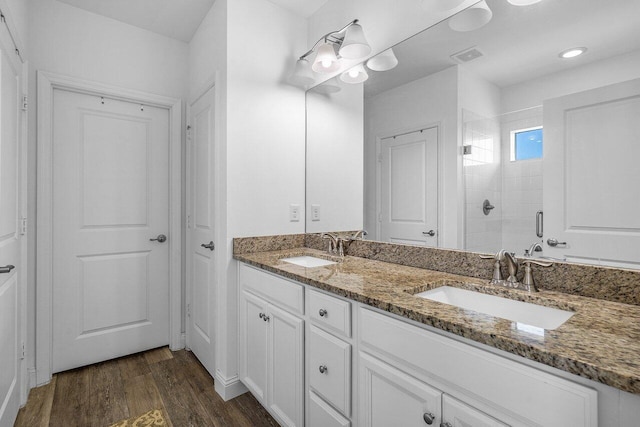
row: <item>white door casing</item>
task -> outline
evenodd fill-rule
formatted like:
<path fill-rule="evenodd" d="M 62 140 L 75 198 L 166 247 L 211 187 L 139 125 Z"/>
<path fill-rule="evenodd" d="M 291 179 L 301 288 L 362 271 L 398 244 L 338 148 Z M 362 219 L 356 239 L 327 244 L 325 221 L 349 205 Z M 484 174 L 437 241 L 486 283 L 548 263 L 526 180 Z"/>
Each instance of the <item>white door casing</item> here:
<path fill-rule="evenodd" d="M 379 221 L 378 220 L 380 240 L 394 243 L 404 243 L 438 247 L 438 127 L 431 127 L 422 130 L 379 139 Z"/>
<path fill-rule="evenodd" d="M 55 160 L 53 172 L 53 372 L 58 372 L 169 344 L 168 311 L 168 243 L 150 240 L 168 234 L 168 178 L 169 114 L 167 109 L 54 88 L 53 156 Z"/>
<path fill-rule="evenodd" d="M 165 263 L 169 278 L 168 301 L 169 344 L 173 350 L 181 347 L 180 323 L 181 319 L 181 262 L 181 219 L 180 215 L 181 187 L 181 106 L 179 100 L 82 80 L 40 71 L 38 75 L 38 188 L 37 285 L 36 306 L 38 313 L 36 324 L 36 343 L 38 350 L 36 357 L 36 380 L 39 385 L 50 381 L 52 371 L 53 335 L 53 293 L 54 261 L 53 257 L 54 239 L 53 217 L 54 213 L 53 156 L 54 127 L 53 117 L 54 91 L 71 92 L 92 96 L 115 102 L 132 103 L 139 109 L 161 109 L 169 118 L 167 132 L 169 140 L 168 150 L 164 163 L 158 166 L 167 170 L 165 185 L 169 187 L 168 196 L 168 220 L 164 223 L 165 230 L 147 230 L 144 234 L 145 244 L 159 245 L 147 240 L 161 233 L 167 235 Z M 106 225 L 98 226 L 101 221 L 105 221 L 107 212 L 113 213 L 115 209 L 107 208 L 94 210 L 89 209 L 82 215 L 85 219 L 90 218 L 94 225 L 89 225 L 87 231 L 98 233 L 100 226 L 107 235 L 108 228 L 129 227 L 129 232 L 140 225 L 128 218 L 126 212 L 120 214 L 118 227 Z M 153 273 L 146 271 L 141 260 L 148 249 L 127 251 L 132 257 L 127 262 L 141 275 Z M 107 246 L 106 263 L 122 261 L 123 254 L 108 247 L 110 239 L 106 237 L 103 243 Z M 96 266 L 87 274 L 100 275 L 102 271 L 109 271 L 109 265 Z M 95 156 L 110 154 L 94 147 L 93 153 L 87 154 Z M 135 320 L 129 325 L 123 325 L 121 329 L 126 330 L 136 324 Z M 127 234 L 121 234 L 124 239 L 134 239 Z M 95 290 L 94 298 L 99 298 L 100 290 Z M 124 193 L 130 197 L 133 190 L 129 189 Z M 127 161 L 123 160 L 122 165 L 126 172 Z M 98 330 L 103 326 L 93 322 Z M 97 180 L 93 183 L 99 187 L 101 183 Z M 88 254 L 97 255 L 89 249 Z M 81 243 L 87 239 L 77 239 Z"/>
<path fill-rule="evenodd" d="M 627 268 L 640 268 L 640 194 L 636 185 L 640 182 L 640 168 L 636 165 L 640 154 L 638 139 L 640 131 L 640 79 L 630 81 L 581 92 L 545 101 L 543 108 L 545 129 L 544 142 L 543 191 L 545 254 L 573 261 Z M 545 242 L 550 238 L 557 239 L 560 243 L 554 247 Z"/>
<path fill-rule="evenodd" d="M 0 29 L 0 267 L 5 267 L 0 274 L 0 426 L 8 426 L 13 424 L 20 404 L 24 402 L 26 394 L 26 370 L 23 349 L 25 337 L 25 283 L 26 274 L 24 254 L 25 250 L 25 232 L 21 228 L 21 219 L 25 216 L 26 190 L 24 151 L 24 115 L 21 111 L 23 94 L 22 63 L 9 46 L 13 46 L 3 25 Z"/>
<path fill-rule="evenodd" d="M 214 208 L 216 187 L 214 170 L 215 160 L 215 87 L 211 86 L 190 105 L 188 114 L 187 159 L 188 182 L 187 187 L 187 303 L 189 308 L 187 312 L 187 345 L 211 375 L 215 375 L 214 322 L 213 313 L 215 289 L 215 251 L 214 242 L 216 241 Z"/>

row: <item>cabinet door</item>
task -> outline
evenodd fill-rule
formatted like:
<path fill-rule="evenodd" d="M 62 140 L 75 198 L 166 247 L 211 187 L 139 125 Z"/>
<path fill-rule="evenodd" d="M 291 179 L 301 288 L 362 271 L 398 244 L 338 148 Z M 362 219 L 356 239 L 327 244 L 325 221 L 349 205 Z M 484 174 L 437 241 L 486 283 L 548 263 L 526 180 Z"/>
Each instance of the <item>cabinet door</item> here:
<path fill-rule="evenodd" d="M 281 423 L 287 426 L 302 426 L 304 421 L 304 394 L 303 387 L 304 383 L 303 356 L 304 334 L 304 321 L 274 306 L 269 306 L 268 325 L 269 344 L 268 353 L 268 382 L 269 386 L 268 397 L 268 406 Z"/>
<path fill-rule="evenodd" d="M 240 300 L 240 377 L 242 381 L 256 397 L 259 401 L 264 401 L 267 381 L 267 334 L 268 322 L 263 319 L 267 314 L 267 303 L 261 299 L 243 290 Z"/>
<path fill-rule="evenodd" d="M 443 397 L 443 409 L 442 416 L 443 422 L 442 427 L 506 427 L 507 425 L 482 412 L 455 399 L 450 396 L 445 394 Z"/>
<path fill-rule="evenodd" d="M 406 427 L 431 425 L 436 426 L 440 425 L 441 417 L 441 397 L 442 393 L 438 390 L 395 368 L 366 354 L 361 352 L 359 356 L 359 401 L 360 421 L 363 426 L 401 426 Z"/>

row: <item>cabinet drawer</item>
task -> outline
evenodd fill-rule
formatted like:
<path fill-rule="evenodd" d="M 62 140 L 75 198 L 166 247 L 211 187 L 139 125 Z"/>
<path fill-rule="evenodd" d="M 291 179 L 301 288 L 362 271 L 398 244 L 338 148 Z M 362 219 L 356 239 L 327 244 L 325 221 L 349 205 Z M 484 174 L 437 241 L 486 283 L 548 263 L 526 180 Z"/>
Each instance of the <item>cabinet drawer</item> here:
<path fill-rule="evenodd" d="M 345 418 L 324 401 L 317 395 L 310 391 L 309 394 L 309 404 L 308 427 L 350 427 L 351 424 L 349 420 Z"/>
<path fill-rule="evenodd" d="M 360 348 L 383 356 L 395 366 L 419 372 L 423 378 L 438 378 L 440 383 L 455 389 L 464 389 L 467 396 L 474 396 L 477 402 L 486 402 L 488 407 L 480 409 L 494 413 L 507 414 L 514 419 L 526 420 L 525 424 L 549 426 L 597 426 L 597 391 L 523 364 L 390 317 L 368 309 L 359 308 L 360 321 L 359 326 Z"/>
<path fill-rule="evenodd" d="M 260 296 L 266 300 L 293 313 L 302 315 L 304 312 L 304 286 L 259 270 L 242 263 L 240 263 L 239 279 L 242 288 Z"/>
<path fill-rule="evenodd" d="M 307 294 L 307 309 L 310 318 L 314 323 L 331 332 L 347 337 L 351 337 L 351 303 L 329 295 L 315 291 L 309 290 Z"/>
<path fill-rule="evenodd" d="M 307 348 L 309 364 L 309 386 L 337 409 L 348 417 L 350 413 L 351 377 L 351 345 L 312 325 L 309 328 L 308 346 Z"/>

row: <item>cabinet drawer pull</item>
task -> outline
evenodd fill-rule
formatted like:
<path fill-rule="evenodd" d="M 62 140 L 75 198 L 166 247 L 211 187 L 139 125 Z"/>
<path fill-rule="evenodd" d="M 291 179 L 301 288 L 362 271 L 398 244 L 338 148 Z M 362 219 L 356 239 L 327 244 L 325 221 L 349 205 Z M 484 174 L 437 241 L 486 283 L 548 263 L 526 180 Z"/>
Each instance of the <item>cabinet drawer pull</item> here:
<path fill-rule="evenodd" d="M 265 315 L 264 313 L 259 313 L 259 318 L 263 319 Z"/>
<path fill-rule="evenodd" d="M 270 320 L 270 317 L 266 315 L 264 315 L 263 318 L 264 321 L 267 322 Z"/>
<path fill-rule="evenodd" d="M 319 372 L 323 374 L 327 373 L 328 371 L 328 369 L 326 365 L 320 365 L 319 368 Z"/>
<path fill-rule="evenodd" d="M 320 309 L 319 312 L 320 317 L 325 317 L 328 313 L 326 309 Z"/>
<path fill-rule="evenodd" d="M 423 414 L 423 418 L 424 422 L 428 425 L 432 425 L 433 422 L 435 418 L 435 415 L 431 413 L 428 412 Z"/>

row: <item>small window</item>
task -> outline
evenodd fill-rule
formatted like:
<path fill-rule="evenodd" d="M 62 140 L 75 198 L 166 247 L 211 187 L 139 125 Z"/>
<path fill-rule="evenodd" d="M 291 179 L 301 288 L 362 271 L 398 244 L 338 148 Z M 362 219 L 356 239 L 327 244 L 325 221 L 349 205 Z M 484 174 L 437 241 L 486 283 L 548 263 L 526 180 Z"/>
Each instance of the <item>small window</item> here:
<path fill-rule="evenodd" d="M 532 159 L 541 159 L 543 154 L 542 148 L 543 146 L 543 131 L 542 127 L 537 127 L 535 128 L 523 129 L 511 132 L 511 161 L 516 161 Z"/>

